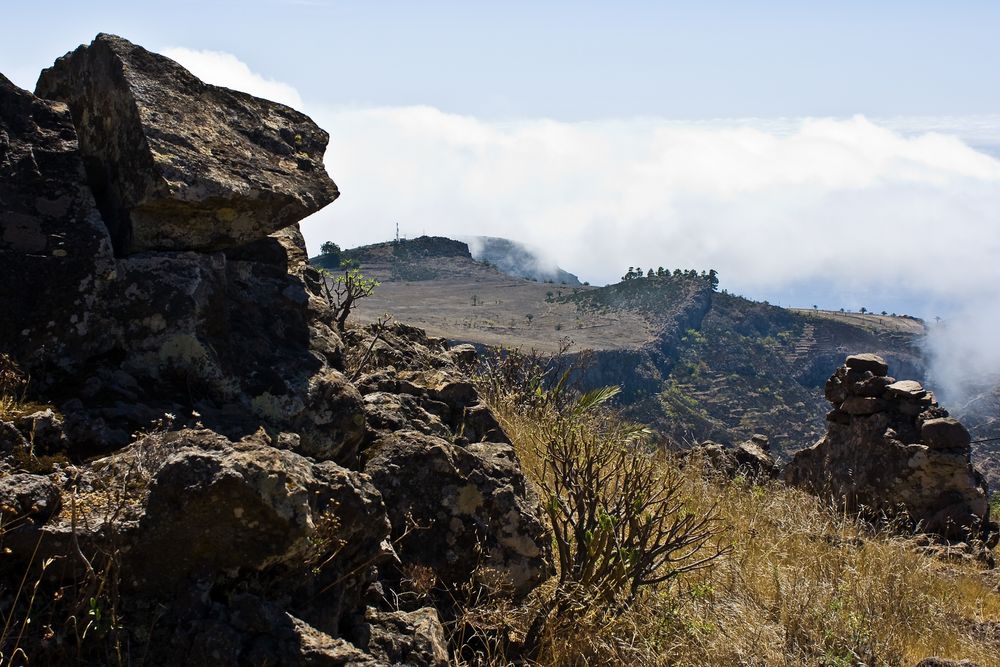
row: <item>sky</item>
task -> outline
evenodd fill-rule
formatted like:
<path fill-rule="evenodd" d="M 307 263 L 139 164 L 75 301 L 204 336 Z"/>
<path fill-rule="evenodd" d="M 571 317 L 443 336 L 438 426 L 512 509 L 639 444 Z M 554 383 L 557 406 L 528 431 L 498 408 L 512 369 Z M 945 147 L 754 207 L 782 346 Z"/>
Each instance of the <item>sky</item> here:
<path fill-rule="evenodd" d="M 174 58 L 205 80 L 284 102 L 308 113 L 332 135 L 326 165 L 343 193 L 339 200 L 302 224 L 310 249 L 329 239 L 345 247 L 389 239 L 397 221 L 404 235 L 501 235 L 541 247 L 557 264 L 598 285 L 616 280 L 629 266 L 718 269 L 724 289 L 777 304 L 901 312 L 948 320 L 971 341 L 955 346 L 942 332 L 936 353 L 955 376 L 976 373 L 996 347 L 982 342 L 1000 323 L 1000 44 L 1000 2 L 637 2 L 392 2 L 265 0 L 31 3 L 2 0 L 5 31 L 0 46 L 0 72 L 29 89 L 44 66 L 99 32 L 112 32 Z"/>

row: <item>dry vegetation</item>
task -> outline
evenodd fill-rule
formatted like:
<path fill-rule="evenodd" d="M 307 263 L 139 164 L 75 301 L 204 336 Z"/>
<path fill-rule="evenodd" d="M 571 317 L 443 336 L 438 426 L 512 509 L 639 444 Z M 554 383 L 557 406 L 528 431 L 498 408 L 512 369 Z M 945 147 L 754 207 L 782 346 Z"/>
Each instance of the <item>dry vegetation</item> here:
<path fill-rule="evenodd" d="M 1000 576 L 971 564 L 948 562 L 921 554 L 913 541 L 881 532 L 823 506 L 817 499 L 774 482 L 762 485 L 704 479 L 693 465 L 682 471 L 673 460 L 634 452 L 660 468 L 658 474 L 645 480 L 644 497 L 662 490 L 662 483 L 676 483 L 685 514 L 712 521 L 711 536 L 701 541 L 687 562 L 724 552 L 703 567 L 642 588 L 632 599 L 602 600 L 571 615 L 551 617 L 528 661 L 541 665 L 726 665 L 796 666 L 912 665 L 928 655 L 970 659 L 985 667 L 1000 665 Z M 481 387 L 515 444 L 527 474 L 539 488 L 543 500 L 556 493 L 540 443 L 550 437 L 554 423 L 566 418 L 572 400 L 551 400 L 539 380 L 540 360 L 516 356 L 492 359 L 478 379 Z M 465 659 L 471 664 L 507 664 L 524 660 L 523 642 L 539 612 L 559 590 L 552 582 L 520 608 L 497 609 L 486 606 L 470 611 L 460 641 L 466 641 Z M 468 641 L 469 627 L 478 627 L 477 641 Z M 487 634 L 507 641 L 482 642 Z M 602 420 L 617 418 L 605 409 Z"/>
<path fill-rule="evenodd" d="M 23 412 L 25 391 L 27 387 L 27 379 L 7 354 L 0 354 L 0 420 L 9 421 Z"/>
<path fill-rule="evenodd" d="M 398 321 L 425 329 L 431 335 L 492 345 L 519 345 L 555 353 L 561 336 L 571 336 L 583 350 L 636 349 L 652 340 L 655 328 L 641 314 L 623 309 L 593 310 L 579 309 L 575 303 L 565 302 L 560 298 L 579 292 L 591 291 L 596 288 L 535 282 L 506 275 L 485 264 L 461 257 L 438 257 L 415 264 L 422 270 L 433 269 L 433 276 L 405 280 L 393 279 L 391 264 L 365 261 L 361 267 L 365 274 L 380 281 L 380 286 L 371 297 L 358 304 L 356 314 L 361 321 L 372 322 L 388 311 Z"/>

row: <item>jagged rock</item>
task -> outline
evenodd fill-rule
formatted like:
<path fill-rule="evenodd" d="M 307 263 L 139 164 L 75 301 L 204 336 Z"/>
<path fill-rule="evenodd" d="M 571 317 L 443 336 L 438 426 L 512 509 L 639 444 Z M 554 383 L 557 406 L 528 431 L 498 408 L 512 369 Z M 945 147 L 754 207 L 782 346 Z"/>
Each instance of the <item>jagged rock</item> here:
<path fill-rule="evenodd" d="M 708 441 L 702 443 L 680 453 L 687 463 L 696 462 L 701 465 L 705 473 L 712 475 L 721 475 L 730 479 L 743 476 L 753 480 L 763 480 L 777 477 L 779 470 L 772 455 L 770 454 L 768 438 L 760 434 L 756 434 L 749 440 L 730 448 L 720 444 Z"/>
<path fill-rule="evenodd" d="M 398 374 L 401 392 L 416 395 L 424 395 L 434 400 L 453 406 L 460 409 L 466 406 L 478 402 L 478 394 L 473 384 L 465 377 L 443 369 L 435 369 L 426 371 L 403 371 Z"/>
<path fill-rule="evenodd" d="M 464 406 L 458 426 L 458 430 L 465 442 L 497 442 L 510 444 L 510 440 L 493 413 L 485 404 L 479 403 L 469 406 Z"/>
<path fill-rule="evenodd" d="M 116 273 L 110 239 L 86 182 L 83 165 L 70 116 L 65 106 L 37 98 L 0 75 L 0 301 L 3 305 L 3 315 L 0 319 L 0 352 L 9 353 L 32 377 L 42 364 L 74 370 L 82 357 L 107 351 L 109 341 L 96 334 L 103 327 L 93 308 Z"/>
<path fill-rule="evenodd" d="M 910 397 L 918 399 L 922 398 L 927 395 L 927 392 L 919 382 L 911 380 L 904 380 L 889 384 L 886 388 L 892 397 L 900 398 L 901 397 Z"/>
<path fill-rule="evenodd" d="M 839 409 L 849 415 L 868 415 L 873 414 L 882 410 L 884 406 L 880 399 L 872 397 L 856 396 L 850 396 L 840 404 Z"/>
<path fill-rule="evenodd" d="M 411 431 L 383 434 L 365 452 L 365 470 L 384 497 L 403 566 L 430 567 L 443 587 L 456 593 L 471 581 L 497 592 L 522 597 L 552 573 L 550 547 L 537 501 L 529 489 L 510 445 L 481 443 L 462 448 L 443 439 Z"/>
<path fill-rule="evenodd" d="M 334 200 L 339 193 L 321 163 L 329 136 L 307 117 L 283 105 L 203 83 L 180 65 L 113 35 L 100 34 L 89 46 L 80 46 L 41 73 L 35 93 L 41 97 L 66 102 L 71 109 L 93 189 L 120 255 L 149 250 L 214 250 L 250 243 L 295 223 Z"/>
<path fill-rule="evenodd" d="M 195 625 L 178 627 L 169 641 L 157 643 L 149 657 L 156 664 L 183 664 L 195 667 L 269 667 L 273 665 L 287 665 L 291 667 L 388 667 L 389 663 L 378 659 L 341 638 L 335 637 L 275 605 L 246 594 L 231 597 L 228 613 L 215 611 L 214 617 L 202 620 Z"/>
<path fill-rule="evenodd" d="M 369 608 L 366 618 L 364 637 L 357 642 L 365 650 L 389 664 L 417 667 L 446 667 L 448 663 L 448 651 L 443 629 L 436 610 L 426 607 L 410 612 L 401 611 L 389 612 L 379 612 Z"/>
<path fill-rule="evenodd" d="M 332 310 L 323 276 L 307 264 L 298 220 L 337 197 L 337 190 L 321 166 L 327 135 L 304 116 L 277 104 L 201 83 L 177 64 L 113 36 L 101 35 L 43 72 L 37 90 L 64 103 L 43 101 L 0 80 L 0 182 L 2 301 L 14 314 L 0 319 L 0 350 L 30 363 L 32 400 L 53 407 L 0 425 L 0 500 L 4 513 L 4 558 L 0 560 L 0 588 L 14 590 L 27 571 L 54 614 L 77 614 L 86 602 L 69 598 L 96 573 L 112 573 L 126 624 L 120 635 L 151 664 L 230 665 L 446 665 L 442 624 L 433 611 L 365 610 L 399 592 L 382 588 L 413 566 L 426 567 L 454 595 L 478 584 L 494 593 L 522 597 L 552 572 L 550 542 L 539 508 L 499 423 L 456 364 L 474 355 L 412 327 L 393 325 L 382 332 L 357 386 L 345 376 L 345 343 L 330 325 Z M 32 446 L 53 471 L 50 477 L 5 473 Z M 35 663 L 58 662 L 62 648 L 36 641 Z M 352 346 L 372 341 L 372 330 L 350 329 L 343 336 Z M 23 617 L 31 603 L 23 599 L 9 617 Z M 387 538 L 403 538 L 400 560 Z M 105 658 L 80 654 L 75 659 L 95 662 Z M 42 563 L 57 563 L 40 578 Z"/>
<path fill-rule="evenodd" d="M 305 241 L 298 223 L 277 231 L 260 240 L 232 248 L 226 249 L 225 254 L 230 261 L 247 261 L 263 263 L 298 270 L 308 265 L 308 259 Z"/>
<path fill-rule="evenodd" d="M 971 464 L 969 432 L 935 403 L 932 395 L 916 382 L 903 380 L 885 385 L 881 396 L 867 396 L 874 378 L 885 377 L 889 368 L 875 355 L 854 355 L 828 380 L 826 393 L 834 408 L 828 418 L 828 434 L 813 446 L 796 452 L 784 472 L 785 481 L 826 497 L 838 497 L 850 512 L 861 511 L 875 517 L 894 517 L 908 519 L 914 528 L 955 541 L 973 541 L 990 546 L 997 542 L 997 525 L 991 521 L 985 482 Z"/>
<path fill-rule="evenodd" d="M 452 347 L 448 350 L 448 354 L 455 363 L 462 367 L 474 364 L 478 356 L 478 352 L 475 346 L 467 344 L 459 344 Z"/>
<path fill-rule="evenodd" d="M 14 424 L 10 422 L 0 421 L 0 454 L 7 455 L 19 451 L 27 451 L 29 445 L 24 437 Z"/>
<path fill-rule="evenodd" d="M 39 475 L 20 473 L 0 478 L 0 513 L 3 517 L 3 524 L 14 524 L 18 519 L 29 518 L 42 524 L 59 511 L 61 504 L 61 496 L 58 488 L 49 478 Z"/>
<path fill-rule="evenodd" d="M 851 355 L 845 360 L 845 366 L 849 369 L 861 372 L 870 372 L 876 376 L 886 376 L 888 372 L 888 365 L 883 358 L 875 354 L 867 353 Z"/>
<path fill-rule="evenodd" d="M 365 412 L 361 396 L 342 374 L 333 369 L 314 376 L 311 380 L 304 407 L 291 420 L 291 427 L 300 435 L 299 453 L 321 460 L 331 460 L 346 464 L 354 462 L 359 446 L 364 438 L 366 430 Z"/>
<path fill-rule="evenodd" d="M 364 396 L 364 407 L 369 427 L 375 431 L 395 431 L 412 429 L 424 434 L 447 438 L 451 437 L 452 433 L 439 417 L 426 411 L 420 404 L 419 400 L 413 396 L 382 392 L 374 392 Z"/>

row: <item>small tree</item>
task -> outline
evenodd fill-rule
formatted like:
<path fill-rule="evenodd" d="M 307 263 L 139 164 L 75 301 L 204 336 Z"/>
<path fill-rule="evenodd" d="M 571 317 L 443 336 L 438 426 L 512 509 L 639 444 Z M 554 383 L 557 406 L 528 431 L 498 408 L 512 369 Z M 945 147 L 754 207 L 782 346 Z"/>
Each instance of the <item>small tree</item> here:
<path fill-rule="evenodd" d="M 359 268 L 352 268 L 333 280 L 332 291 L 330 284 L 333 275 L 328 271 L 322 271 L 327 300 L 333 311 L 333 318 L 339 331 L 345 331 L 346 321 L 357 301 L 370 296 L 379 284 L 376 280 L 364 277 Z"/>
<path fill-rule="evenodd" d="M 864 306 L 860 308 L 860 313 L 863 315 L 867 313 L 868 312 L 866 306 L 865 308 Z"/>

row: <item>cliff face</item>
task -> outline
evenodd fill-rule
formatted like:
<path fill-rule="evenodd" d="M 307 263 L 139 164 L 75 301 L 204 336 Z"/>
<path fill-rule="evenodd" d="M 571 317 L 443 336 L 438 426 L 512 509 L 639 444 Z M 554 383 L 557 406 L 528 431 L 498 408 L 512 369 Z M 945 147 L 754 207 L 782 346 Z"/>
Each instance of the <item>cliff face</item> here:
<path fill-rule="evenodd" d="M 453 600 L 478 582 L 500 596 L 521 598 L 549 574 L 552 560 L 539 509 L 501 428 L 460 372 L 446 344 L 402 325 L 381 332 L 335 331 L 321 274 L 307 264 L 298 220 L 332 201 L 339 193 L 321 165 L 328 136 L 305 116 L 278 104 L 202 83 L 177 64 L 115 36 L 101 35 L 44 71 L 35 96 L 0 78 L 0 200 L 3 204 L 0 262 L 2 380 L 17 379 L 17 400 L 0 412 L 0 508 L 5 559 L 0 569 L 3 590 L 14 591 L 20 580 L 37 581 L 42 610 L 22 598 L 9 602 L 12 618 L 44 613 L 57 625 L 89 605 L 108 622 L 80 647 L 66 638 L 25 637 L 35 664 L 59 664 L 70 654 L 89 659 L 126 646 L 152 664 L 226 665 L 447 663 L 440 624 L 434 610 L 397 607 L 403 581 L 420 571 L 435 596 Z M 359 347 L 373 351 L 369 358 L 348 370 L 348 357 Z"/>

